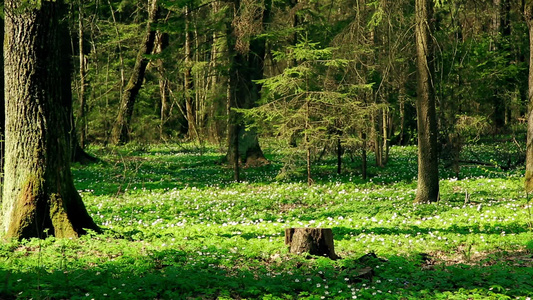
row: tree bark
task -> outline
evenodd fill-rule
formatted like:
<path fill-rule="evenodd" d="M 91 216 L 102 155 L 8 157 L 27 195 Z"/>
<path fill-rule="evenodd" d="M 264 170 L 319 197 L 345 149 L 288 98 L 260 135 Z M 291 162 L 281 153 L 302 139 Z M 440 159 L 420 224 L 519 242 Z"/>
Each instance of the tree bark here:
<path fill-rule="evenodd" d="M 337 174 L 339 174 L 340 175 L 342 171 L 342 161 L 343 149 L 340 136 L 338 137 L 337 138 Z"/>
<path fill-rule="evenodd" d="M 362 179 L 365 180 L 367 179 L 367 137 L 366 130 L 364 127 L 362 133 L 361 131 L 362 147 L 362 158 L 361 156 L 362 162 L 361 169 L 362 175 Z"/>
<path fill-rule="evenodd" d="M 254 81 L 263 79 L 264 64 L 264 60 L 266 49 L 266 42 L 264 38 L 256 38 L 250 41 L 250 49 L 247 54 L 235 49 L 236 43 L 236 39 L 233 26 L 228 26 L 229 31 L 228 35 L 228 49 L 232 58 L 230 69 L 229 82 L 232 91 L 229 96 L 234 98 L 228 100 L 232 108 L 252 108 L 260 97 L 261 86 Z M 266 159 L 259 144 L 257 133 L 253 130 L 246 131 L 244 122 L 241 115 L 235 112 L 230 112 L 229 120 L 237 123 L 228 125 L 228 151 L 226 156 L 230 164 L 233 164 L 233 160 L 234 147 L 237 143 L 231 142 L 237 137 L 239 140 L 239 155 L 247 165 L 256 165 L 265 163 Z M 267 0 L 265 6 L 262 16 L 262 27 L 270 19 L 271 1 Z M 240 5 L 240 1 L 234 1 L 234 7 L 236 13 L 239 9 Z M 230 114 L 235 114 L 234 118 Z"/>
<path fill-rule="evenodd" d="M 68 36 L 68 29 L 61 22 L 65 8 L 62 1 L 43 1 L 38 5 L 22 6 L 20 1 L 10 0 L 5 2 L 5 26 L 6 34 L 4 63 L 6 88 L 6 162 L 4 170 L 5 178 L 2 207 L 2 228 L 6 238 L 16 238 L 45 237 L 45 233 L 59 237 L 76 237 L 86 232 L 86 229 L 100 230 L 89 215 L 74 185 L 70 169 L 71 110 L 70 53 L 64 36 Z"/>
<path fill-rule="evenodd" d="M 79 130 L 79 145 L 83 150 L 86 144 L 87 126 L 86 106 L 87 108 L 85 93 L 86 95 L 86 60 L 84 52 L 84 24 L 83 20 L 84 16 L 83 11 L 83 1 L 80 0 L 78 4 L 79 6 L 79 17 L 78 21 L 79 29 L 78 35 L 79 53 L 79 65 L 80 85 L 78 98 L 79 102 L 78 126 L 77 127 Z"/>
<path fill-rule="evenodd" d="M 328 228 L 287 228 L 285 231 L 285 244 L 289 246 L 289 252 L 295 254 L 300 254 L 307 253 L 311 255 L 324 256 L 334 259 L 340 258 L 335 254 L 333 236 L 332 230 Z"/>
<path fill-rule="evenodd" d="M 416 25 L 415 29 L 416 37 L 417 63 L 417 97 L 416 101 L 417 115 L 418 143 L 418 184 L 415 202 L 420 203 L 438 202 L 439 192 L 438 161 L 437 142 L 437 128 L 435 102 L 433 75 L 433 46 L 431 41 L 433 0 L 416 0 Z"/>
<path fill-rule="evenodd" d="M 382 159 L 382 163 L 384 166 L 388 164 L 390 145 L 389 141 L 391 136 L 392 130 L 392 124 L 390 114 L 390 110 L 387 108 L 382 110 L 383 116 L 382 114 L 382 119 L 383 141 L 382 152 L 383 150 Z M 387 105 L 389 105 L 388 102 Z"/>
<path fill-rule="evenodd" d="M 137 56 L 135 65 L 128 83 L 125 88 L 121 101 L 118 114 L 112 132 L 111 140 L 113 144 L 124 144 L 130 141 L 130 128 L 133 111 L 136 98 L 143 83 L 144 77 L 149 60 L 149 59 L 145 56 L 151 54 L 154 47 L 156 31 L 152 28 L 152 24 L 156 21 L 157 11 L 157 0 L 148 0 L 148 17 L 145 35 L 138 53 Z"/>
<path fill-rule="evenodd" d="M 375 163 L 377 167 L 384 167 L 383 160 L 383 145 L 382 126 L 383 128 L 382 121 L 382 108 L 373 112 L 372 117 L 372 122 L 375 126 L 372 128 L 374 140 Z"/>
<path fill-rule="evenodd" d="M 196 119 L 194 103 L 193 98 L 194 82 L 192 76 L 193 59 L 192 48 L 192 37 L 190 26 L 190 9 L 187 5 L 185 8 L 185 47 L 184 45 L 185 53 L 185 61 L 184 84 L 185 101 L 186 109 L 186 116 L 188 127 L 187 136 L 190 140 L 194 140 L 198 138 L 196 126 Z"/>
<path fill-rule="evenodd" d="M 228 117 L 227 134 L 228 151 L 226 157 L 229 165 L 233 167 L 234 174 L 234 180 L 239 183 L 240 177 L 239 166 L 240 162 L 239 155 L 239 137 L 238 133 L 240 128 L 239 123 L 239 117 L 237 112 L 232 109 L 238 107 L 237 83 L 239 80 L 239 76 L 238 69 L 235 63 L 231 58 L 235 56 L 234 40 L 232 26 L 227 26 L 227 35 L 226 35 L 228 47 L 228 52 L 230 57 L 230 67 L 228 80 L 227 95 L 227 113 Z M 233 10 L 233 18 L 235 18 L 238 10 L 238 1 L 235 0 Z"/>
<path fill-rule="evenodd" d="M 168 89 L 169 81 L 166 77 L 166 70 L 165 65 L 163 59 L 159 58 L 156 62 L 156 66 L 158 74 L 158 79 L 160 99 L 160 123 L 159 127 L 160 133 L 160 140 L 163 141 L 165 140 L 165 124 L 167 123 L 169 112 L 169 104 Z M 168 45 L 168 34 L 157 31 L 156 33 L 154 54 L 161 54 Z"/>
<path fill-rule="evenodd" d="M 210 142 L 220 144 L 221 141 L 227 137 L 225 135 L 227 127 L 227 97 L 223 96 L 227 94 L 228 78 L 226 72 L 222 72 L 220 67 L 228 64 L 227 49 L 227 41 L 222 37 L 227 30 L 223 28 L 213 31 L 212 36 L 210 60 L 209 68 L 212 75 L 209 82 L 208 91 L 213 96 L 212 100 L 212 104 L 208 106 L 208 114 L 207 118 L 208 122 L 207 134 Z M 219 13 L 220 9 L 221 3 L 217 2 L 212 2 L 212 15 L 215 16 Z"/>
<path fill-rule="evenodd" d="M 310 110 L 309 101 L 306 101 L 306 106 L 305 104 L 306 110 L 304 135 L 304 139 L 306 150 L 306 160 L 307 180 L 308 186 L 311 186 L 313 183 L 311 172 L 311 148 L 309 136 L 309 128 Z"/>
<path fill-rule="evenodd" d="M 510 7 L 509 4 L 509 0 L 493 0 L 492 29 L 492 36 L 493 40 L 491 46 L 491 51 L 496 51 L 507 50 L 508 46 L 505 45 L 504 38 L 510 35 L 509 18 L 508 16 Z M 504 85 L 500 79 L 495 79 L 495 83 L 490 100 L 492 102 L 493 110 L 491 117 L 492 120 L 497 132 L 501 132 L 504 128 L 506 124 L 506 117 L 507 107 L 505 99 L 500 91 L 501 85 Z"/>
<path fill-rule="evenodd" d="M 0 92 L 0 108 L 4 108 L 4 109 L 0 109 L 0 205 L 2 202 L 2 189 L 4 181 L 4 175 L 3 173 L 5 161 L 5 101 L 5 94 L 2 92 Z M 4 48 L 0 49 L 0 65 L 3 67 L 0 71 L 0 91 L 5 91 L 4 74 Z M 0 45 L 4 45 L 4 20 L 5 19 L 1 18 L 0 23 Z M 1 225 L 1 219 L 0 222 Z"/>
<path fill-rule="evenodd" d="M 529 65 L 528 88 L 528 112 L 527 137 L 526 160 L 525 185 L 526 192 L 530 192 L 533 191 L 533 4 L 531 1 L 527 1 L 525 5 L 525 18 L 528 26 L 529 32 L 529 40 L 530 50 Z"/>

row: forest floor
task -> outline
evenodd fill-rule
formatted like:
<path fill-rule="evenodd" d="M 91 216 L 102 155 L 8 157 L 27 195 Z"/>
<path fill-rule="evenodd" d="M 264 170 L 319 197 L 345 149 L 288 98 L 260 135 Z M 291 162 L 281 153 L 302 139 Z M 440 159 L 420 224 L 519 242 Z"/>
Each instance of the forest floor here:
<path fill-rule="evenodd" d="M 523 167 L 509 169 L 504 166 L 517 157 L 520 149 L 510 144 L 468 145 L 463 152 L 465 161 L 483 161 L 487 164 L 463 165 L 459 177 L 443 166 L 440 172 L 441 197 L 439 203 L 414 205 L 416 182 L 416 147 L 392 147 L 386 168 L 375 168 L 370 160 L 369 180 L 361 180 L 358 155 L 346 156 L 343 174 L 337 176 L 334 157 L 327 157 L 313 166 L 315 185 L 308 187 L 301 168 L 277 181 L 284 153 L 273 151 L 267 156 L 272 164 L 242 170 L 243 183 L 232 182 L 232 170 L 219 163 L 223 155 L 214 150 L 171 145 L 109 149 L 95 148 L 89 150 L 102 161 L 93 165 L 73 167 L 75 182 L 91 215 L 104 230 L 104 234 L 90 234 L 76 240 L 47 238 L 0 243 L 0 299 L 317 299 L 528 299 L 533 296 L 533 237 L 531 204 L 523 189 Z M 332 227 L 336 253 L 343 258 L 335 261 L 318 257 L 309 259 L 289 254 L 284 241 L 284 229 L 291 227 Z M 373 275 L 362 279 L 358 276 L 361 269 L 372 267 Z M 367 253 L 375 253 L 377 258 L 358 260 Z"/>

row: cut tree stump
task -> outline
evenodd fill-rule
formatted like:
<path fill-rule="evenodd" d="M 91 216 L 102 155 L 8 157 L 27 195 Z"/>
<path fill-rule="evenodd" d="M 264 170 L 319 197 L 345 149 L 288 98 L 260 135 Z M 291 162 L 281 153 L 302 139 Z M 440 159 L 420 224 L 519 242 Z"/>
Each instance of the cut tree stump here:
<path fill-rule="evenodd" d="M 333 234 L 331 228 L 287 228 L 285 231 L 285 244 L 289 246 L 289 253 L 300 254 L 307 253 L 311 255 L 330 257 L 330 259 L 339 259 L 340 257 L 335 254 L 334 247 Z"/>

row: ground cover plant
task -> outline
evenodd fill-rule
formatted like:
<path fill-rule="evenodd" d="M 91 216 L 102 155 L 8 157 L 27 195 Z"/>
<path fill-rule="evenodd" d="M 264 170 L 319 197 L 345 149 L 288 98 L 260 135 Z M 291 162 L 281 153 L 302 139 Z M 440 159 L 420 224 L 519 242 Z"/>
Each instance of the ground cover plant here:
<path fill-rule="evenodd" d="M 232 182 L 232 171 L 220 163 L 221 154 L 214 149 L 197 150 L 180 145 L 118 148 L 114 149 L 92 148 L 92 152 L 101 158 L 101 162 L 87 166 L 75 165 L 73 170 L 76 184 L 92 216 L 104 230 L 103 234 L 90 234 L 76 240 L 48 238 L 0 243 L 0 299 L 356 299 L 527 299 L 533 295 L 533 242 L 531 201 L 523 191 L 523 168 L 511 169 L 501 168 L 507 158 L 495 155 L 502 146 L 513 155 L 513 145 L 466 145 L 465 155 L 471 154 L 492 164 L 463 166 L 458 178 L 443 166 L 441 173 L 441 198 L 438 203 L 414 205 L 416 182 L 416 149 L 412 147 L 392 147 L 389 163 L 385 168 L 370 167 L 368 180 L 362 181 L 359 171 L 360 161 L 347 159 L 344 173 L 336 176 L 334 158 L 314 164 L 315 184 L 308 188 L 304 175 L 275 181 L 281 168 L 282 152 L 269 151 L 270 165 L 242 170 L 243 183 Z M 283 231 L 289 227 L 328 227 L 333 229 L 336 253 L 343 257 L 335 262 L 326 258 L 307 259 L 289 254 L 284 242 Z M 365 262 L 375 270 L 372 279 L 360 279 L 355 275 L 362 266 L 358 258 L 373 251 L 378 258 Z"/>

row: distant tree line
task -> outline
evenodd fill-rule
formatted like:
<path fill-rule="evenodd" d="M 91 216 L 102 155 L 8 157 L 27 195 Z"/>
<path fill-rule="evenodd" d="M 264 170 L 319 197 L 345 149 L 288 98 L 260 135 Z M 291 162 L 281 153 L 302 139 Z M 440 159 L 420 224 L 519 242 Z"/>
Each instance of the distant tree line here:
<path fill-rule="evenodd" d="M 76 119 L 81 145 L 88 143 L 121 144 L 131 141 L 142 143 L 187 139 L 198 143 L 218 143 L 227 147 L 226 161 L 255 165 L 265 161 L 259 142 L 262 137 L 272 136 L 304 152 L 309 165 L 310 158 L 325 151 L 341 154 L 346 151 L 375 152 L 376 165 L 383 166 L 388 162 L 388 149 L 393 144 L 415 144 L 422 133 L 417 120 L 430 119 L 428 130 L 437 131 L 421 141 L 433 161 L 444 148 L 446 157 L 454 158 L 465 142 L 481 135 L 524 132 L 528 111 L 528 79 L 529 47 L 527 13 L 528 1 L 497 0 L 480 2 L 472 0 L 433 1 L 338 0 L 332 1 L 303 0 L 163 1 L 80 1 L 70 3 L 69 22 L 73 38 L 72 49 L 80 70 L 73 82 Z M 426 169 L 423 174 L 437 174 Z"/>

